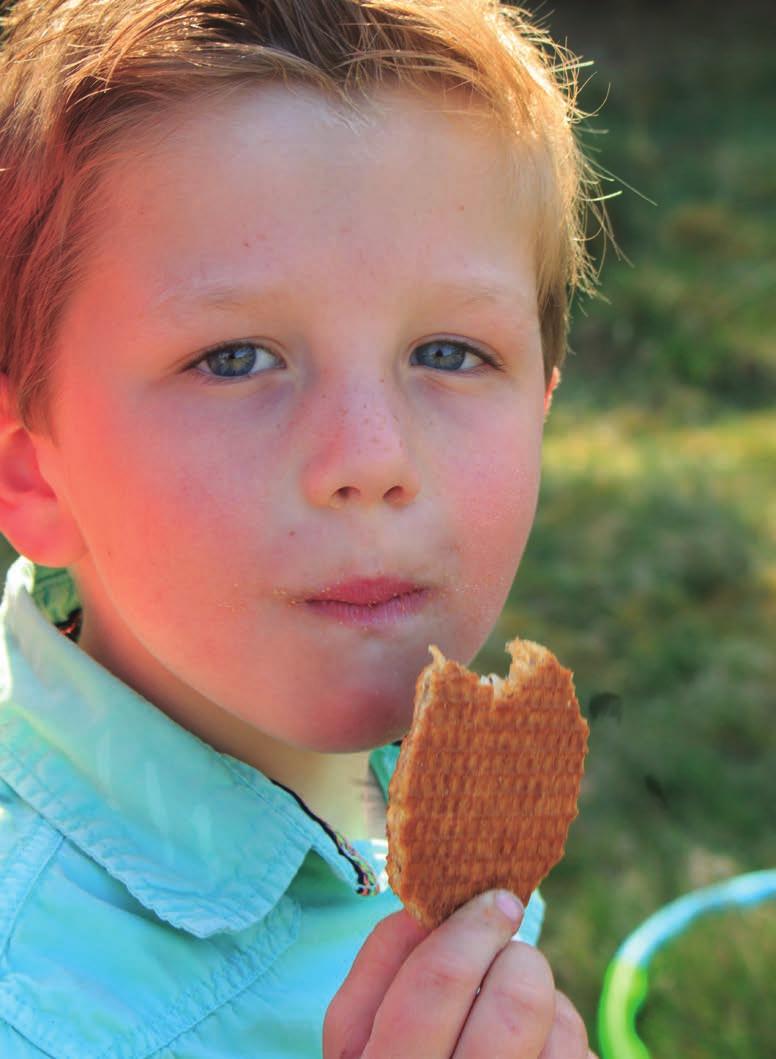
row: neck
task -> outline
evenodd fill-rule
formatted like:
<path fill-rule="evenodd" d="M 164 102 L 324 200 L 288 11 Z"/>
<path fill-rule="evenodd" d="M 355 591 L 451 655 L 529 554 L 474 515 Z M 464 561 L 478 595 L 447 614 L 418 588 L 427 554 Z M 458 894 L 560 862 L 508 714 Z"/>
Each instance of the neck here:
<path fill-rule="evenodd" d="M 315 815 L 350 839 L 373 837 L 384 837 L 385 826 L 384 821 L 385 804 L 380 790 L 370 770 L 368 751 L 352 754 L 316 754 L 304 751 L 294 752 L 293 748 L 284 747 L 280 755 L 274 755 L 271 765 L 262 770 L 272 779 L 293 791 Z"/>

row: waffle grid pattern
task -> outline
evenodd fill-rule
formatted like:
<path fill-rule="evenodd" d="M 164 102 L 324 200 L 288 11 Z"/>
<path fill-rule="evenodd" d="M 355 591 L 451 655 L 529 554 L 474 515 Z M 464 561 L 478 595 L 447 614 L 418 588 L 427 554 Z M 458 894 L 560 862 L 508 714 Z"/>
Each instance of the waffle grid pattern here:
<path fill-rule="evenodd" d="M 424 702 L 405 741 L 390 789 L 388 874 L 393 889 L 421 922 L 433 927 L 473 895 L 493 887 L 509 887 L 526 903 L 536 886 L 563 854 L 568 827 L 577 814 L 577 799 L 587 745 L 588 728 L 580 713 L 570 673 L 548 652 L 516 691 L 507 687 L 504 697 L 454 661 L 431 669 Z"/>

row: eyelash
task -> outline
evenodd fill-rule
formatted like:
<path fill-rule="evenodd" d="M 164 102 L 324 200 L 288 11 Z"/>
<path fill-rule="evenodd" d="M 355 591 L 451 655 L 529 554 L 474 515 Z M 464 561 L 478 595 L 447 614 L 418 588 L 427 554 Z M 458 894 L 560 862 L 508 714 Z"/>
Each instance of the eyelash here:
<path fill-rule="evenodd" d="M 247 341 L 235 341 L 220 345 L 208 350 L 189 366 L 189 370 L 198 376 L 203 383 L 217 385 L 232 380 L 237 381 L 255 377 L 265 372 L 259 372 L 242 375 L 220 376 L 214 373 L 197 370 L 200 365 L 217 354 L 249 347 L 264 350 L 272 356 L 277 357 L 269 348 L 257 342 Z M 503 366 L 496 357 L 481 350 L 470 343 L 460 340 L 459 339 L 433 339 L 422 343 L 413 350 L 413 357 L 418 350 L 428 346 L 447 345 L 456 347 L 466 355 L 473 354 L 483 363 L 467 371 L 448 371 L 439 368 L 440 374 L 460 374 L 465 375 L 478 374 L 486 366 L 492 370 L 503 371 Z"/>
<path fill-rule="evenodd" d="M 264 350 L 274 357 L 280 358 L 261 343 L 246 340 L 223 343 L 204 352 L 189 368 L 203 383 L 219 385 L 229 381 L 241 381 L 245 379 L 252 378 L 264 372 L 258 372 L 254 374 L 223 376 L 219 376 L 214 373 L 210 373 L 197 369 L 209 358 L 225 352 L 234 351 L 247 347 Z"/>
<path fill-rule="evenodd" d="M 427 346 L 442 345 L 448 345 L 456 347 L 466 355 L 473 354 L 483 363 L 465 372 L 442 372 L 450 374 L 479 374 L 481 369 L 486 365 L 493 370 L 504 370 L 501 362 L 494 356 L 485 352 L 472 344 L 462 340 L 443 338 L 441 339 L 433 339 L 422 343 L 413 350 L 413 356 L 420 349 Z"/>

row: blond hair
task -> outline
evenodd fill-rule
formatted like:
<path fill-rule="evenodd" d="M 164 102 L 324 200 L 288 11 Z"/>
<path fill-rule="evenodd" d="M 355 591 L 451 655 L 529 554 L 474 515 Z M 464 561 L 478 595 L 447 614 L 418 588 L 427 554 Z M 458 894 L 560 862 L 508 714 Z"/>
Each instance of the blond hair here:
<path fill-rule="evenodd" d="M 490 0 L 130 0 L 18 0 L 3 21 L 0 49 L 0 373 L 7 375 L 18 413 L 25 426 L 41 428 L 47 421 L 48 381 L 61 313 L 83 267 L 96 222 L 94 205 L 110 155 L 154 114 L 192 94 L 262 79 L 305 81 L 353 106 L 358 95 L 385 80 L 468 88 L 487 107 L 535 163 L 538 307 L 547 380 L 566 355 L 569 294 L 576 288 L 591 289 L 594 277 L 584 238 L 586 189 L 596 181 L 575 137 L 577 62 L 531 22 L 525 11 Z"/>

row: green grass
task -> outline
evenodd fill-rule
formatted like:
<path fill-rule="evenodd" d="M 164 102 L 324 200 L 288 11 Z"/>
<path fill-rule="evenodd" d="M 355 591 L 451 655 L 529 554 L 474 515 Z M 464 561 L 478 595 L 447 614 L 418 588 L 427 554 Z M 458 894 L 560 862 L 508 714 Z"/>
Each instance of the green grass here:
<path fill-rule="evenodd" d="M 768 807 L 776 806 L 776 730 L 772 724 L 776 663 L 772 647 L 776 616 L 776 503 L 769 487 L 776 456 L 774 416 L 733 411 L 706 426 L 670 427 L 653 414 L 628 408 L 601 418 L 559 397 L 547 430 L 544 485 L 536 525 L 507 608 L 479 663 L 485 669 L 503 668 L 503 642 L 515 633 L 547 643 L 575 672 L 579 697 L 591 720 L 591 741 L 579 815 L 570 832 L 566 857 L 543 885 L 550 911 L 543 942 L 562 988 L 581 1006 L 592 1034 L 603 973 L 613 952 L 628 933 L 659 906 L 687 890 L 735 873 L 776 864 L 776 840 Z M 605 693 L 618 696 L 617 709 L 590 711 L 591 701 Z"/>
<path fill-rule="evenodd" d="M 776 400 L 776 261 L 771 249 L 776 227 L 776 142 L 771 114 L 776 103 L 770 34 L 771 6 L 751 0 L 745 4 L 554 4 L 550 27 L 595 66 L 582 72 L 587 79 L 580 98 L 583 109 L 594 115 L 583 125 L 584 140 L 603 169 L 616 175 L 604 183 L 606 193 L 622 192 L 608 204 L 617 240 L 633 266 L 622 265 L 610 251 L 603 273 L 603 292 L 608 300 L 577 319 L 573 341 L 584 357 L 586 377 L 636 391 L 637 399 L 662 405 L 677 382 L 705 388 L 706 393 L 743 407 L 766 406 Z"/>
<path fill-rule="evenodd" d="M 545 642 L 574 670 L 580 699 L 591 720 L 591 740 L 578 818 L 571 828 L 566 856 L 542 886 L 550 907 L 543 942 L 560 985 L 580 1006 L 595 1045 L 595 1017 L 605 966 L 622 940 L 653 911 L 684 892 L 737 873 L 776 866 L 776 725 L 776 494 L 772 486 L 776 455 L 776 270 L 776 140 L 771 117 L 776 97 L 766 5 L 578 5 L 555 2 L 549 26 L 597 68 L 581 99 L 588 111 L 609 100 L 587 128 L 609 129 L 605 137 L 586 132 L 601 164 L 656 204 L 626 189 L 609 207 L 617 238 L 631 265 L 609 254 L 602 275 L 602 299 L 577 306 L 570 357 L 547 429 L 544 481 L 536 525 L 502 621 L 478 660 L 484 670 L 504 669 L 503 643 L 515 633 Z M 655 962 L 643 1031 L 656 1059 L 759 1059 L 776 1054 L 770 1005 L 774 964 L 773 918 L 726 918 L 724 939 L 699 925 Z M 731 970 L 724 945 L 745 956 L 746 973 Z"/>
<path fill-rule="evenodd" d="M 650 970 L 650 992 L 637 1021 L 639 1034 L 652 1051 L 654 1059 L 705 1059 L 757 1054 L 761 1059 L 776 1056 L 776 1020 L 773 1015 L 771 982 L 776 961 L 776 907 L 773 903 L 747 911 L 726 912 L 701 921 L 687 934 L 656 955 Z"/>

